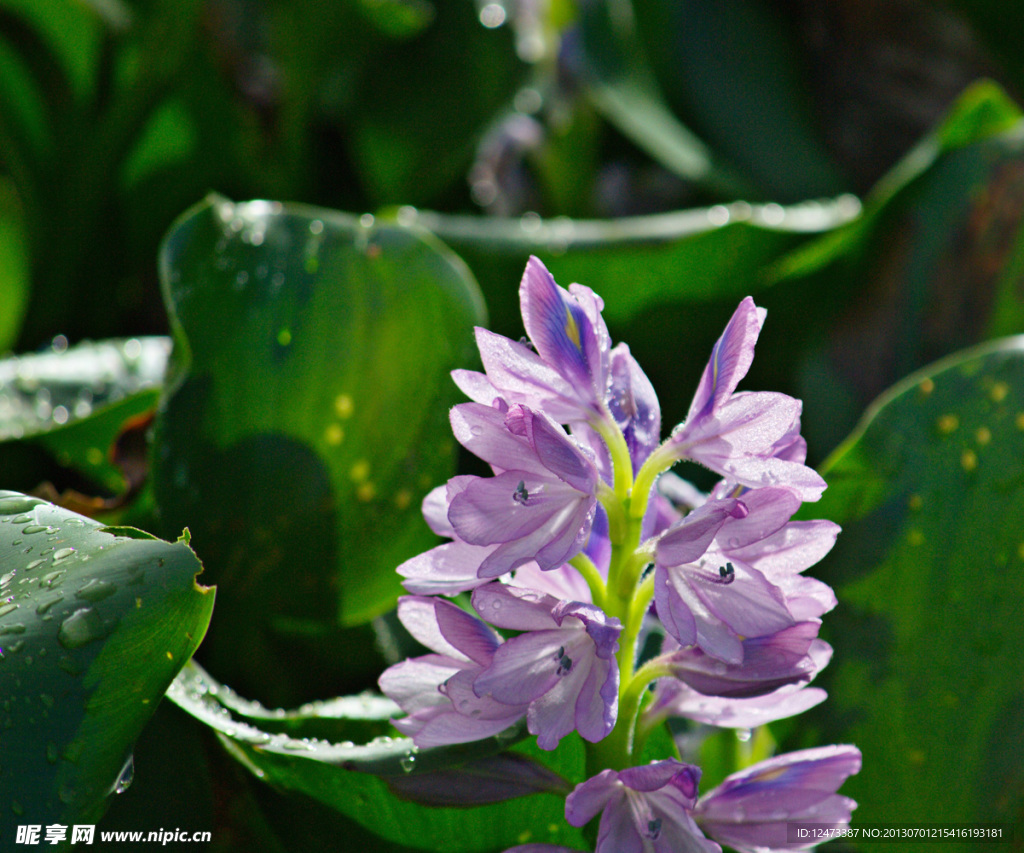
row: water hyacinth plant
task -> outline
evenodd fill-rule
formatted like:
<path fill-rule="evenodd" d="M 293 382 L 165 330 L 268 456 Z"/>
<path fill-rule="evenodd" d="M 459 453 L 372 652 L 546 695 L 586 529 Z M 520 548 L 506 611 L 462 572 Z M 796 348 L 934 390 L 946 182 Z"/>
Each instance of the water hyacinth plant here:
<path fill-rule="evenodd" d="M 455 370 L 455 382 L 472 399 L 451 409 L 451 428 L 460 444 L 492 468 L 493 476 L 458 475 L 426 496 L 422 512 L 433 530 L 450 540 L 400 565 L 407 592 L 397 608 L 402 625 L 431 652 L 391 666 L 378 685 L 406 713 L 392 722 L 421 749 L 483 740 L 524 719 L 540 750 L 553 750 L 573 731 L 586 741 L 586 778 L 567 794 L 564 818 L 575 827 L 597 821 L 597 853 L 657 851 L 765 850 L 787 847 L 786 823 L 809 820 L 835 829 L 848 825 L 855 803 L 836 791 L 861 765 L 854 746 L 830 746 L 776 756 L 738 771 L 706 794 L 699 791 L 701 768 L 671 755 L 644 761 L 651 733 L 674 717 L 740 729 L 791 716 L 824 700 L 824 691 L 806 686 L 829 660 L 832 648 L 817 636 L 822 618 L 837 602 L 829 586 L 802 573 L 831 550 L 840 528 L 830 521 L 793 521 L 802 502 L 820 499 L 826 484 L 806 463 L 799 401 L 779 393 L 736 391 L 750 367 L 766 311 L 743 299 L 713 348 L 685 420 L 662 441 L 660 406 L 653 387 L 625 344 L 612 345 L 599 296 L 583 285 L 560 288 L 539 258 L 530 257 L 518 292 L 527 337 L 517 341 L 477 328 L 483 372 Z M 699 463 L 721 478 L 706 494 L 669 470 L 683 460 Z M 527 843 L 517 853 L 568 848 Z"/>

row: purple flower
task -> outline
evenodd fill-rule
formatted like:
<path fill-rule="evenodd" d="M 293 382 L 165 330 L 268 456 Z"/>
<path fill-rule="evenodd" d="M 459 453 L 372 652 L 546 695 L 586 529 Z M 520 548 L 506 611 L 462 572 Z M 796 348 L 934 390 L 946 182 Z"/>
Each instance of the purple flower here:
<path fill-rule="evenodd" d="M 683 646 L 697 645 L 708 654 L 728 663 L 739 664 L 743 659 L 742 637 L 764 637 L 797 624 L 781 589 L 756 568 L 731 555 L 731 551 L 749 545 L 782 526 L 800 503 L 789 489 L 765 489 L 746 492 L 741 500 L 709 500 L 659 536 L 655 544 L 655 599 L 658 615 L 666 629 Z M 729 544 L 724 551 L 719 543 L 724 539 Z"/>
<path fill-rule="evenodd" d="M 803 440 L 799 438 L 800 402 L 783 394 L 767 392 L 734 392 L 738 383 L 746 375 L 753 358 L 754 348 L 766 313 L 748 297 L 742 301 L 714 347 L 685 421 L 674 430 L 672 436 L 657 453 L 666 455 L 666 460 L 688 458 L 713 470 L 735 483 L 749 487 L 784 485 L 794 490 L 802 500 L 817 500 L 826 486 L 820 476 L 793 457 L 800 454 Z"/>
<path fill-rule="evenodd" d="M 405 578 L 403 585 L 408 592 L 418 595 L 443 595 L 452 596 L 489 582 L 490 578 L 480 578 L 477 573 L 481 565 L 499 546 L 495 545 L 480 546 L 467 543 L 459 539 L 447 517 L 449 497 L 457 494 L 475 478 L 467 476 L 451 478 L 447 486 L 436 487 L 425 497 L 422 506 L 423 515 L 434 532 L 453 540 L 417 555 L 399 565 L 396 571 Z"/>
<path fill-rule="evenodd" d="M 668 759 L 620 771 L 607 769 L 576 787 L 566 800 L 566 820 L 579 828 L 601 813 L 595 853 L 710 853 L 721 850 L 718 844 L 706 839 L 689 814 L 696 802 L 700 769 L 674 759 Z"/>
<path fill-rule="evenodd" d="M 820 688 L 805 687 L 803 683 L 786 685 L 768 694 L 745 699 L 727 698 L 703 695 L 679 680 L 664 678 L 657 682 L 654 699 L 643 712 L 648 725 L 652 726 L 670 717 L 681 717 L 708 725 L 725 728 L 748 729 L 799 714 L 823 702 L 827 697 L 826 691 Z"/>
<path fill-rule="evenodd" d="M 663 657 L 674 676 L 701 694 L 729 698 L 748 698 L 765 695 L 785 685 L 810 681 L 830 660 L 832 651 L 826 642 L 817 638 L 820 622 L 813 620 L 782 629 L 772 635 L 742 640 L 743 658 L 740 664 L 727 664 L 709 656 L 698 648 L 679 649 Z"/>
<path fill-rule="evenodd" d="M 534 559 L 543 570 L 560 566 L 584 548 L 594 518 L 599 477 L 595 466 L 558 424 L 524 406 L 514 405 L 506 411 L 473 403 L 454 407 L 451 418 L 457 440 L 501 473 L 491 478 L 457 478 L 457 488 L 449 490 L 448 520 L 460 540 L 474 546 L 498 546 L 483 558 L 477 576 L 493 579 Z"/>
<path fill-rule="evenodd" d="M 477 696 L 472 689 L 473 678 L 490 664 L 494 653 L 500 646 L 500 638 L 482 622 L 445 600 L 408 596 L 399 599 L 398 614 L 403 624 L 416 639 L 436 653 L 407 660 L 387 669 L 378 680 L 381 690 L 407 713 L 407 717 L 391 721 L 398 730 L 411 737 L 418 748 L 478 740 L 497 734 L 521 719 L 526 711 L 526 705 L 512 706 Z"/>
<path fill-rule="evenodd" d="M 787 823 L 803 821 L 839 828 L 848 825 L 856 802 L 835 792 L 849 776 L 860 771 L 862 755 L 854 746 L 839 745 L 810 749 L 778 756 L 731 775 L 723 783 L 700 799 L 693 813 L 700 826 L 715 839 L 740 851 L 759 853 L 774 849 L 792 849 L 801 845 L 787 842 Z"/>
<path fill-rule="evenodd" d="M 486 374 L 462 370 L 452 372 L 456 383 L 473 401 L 490 404 L 497 398 L 520 403 L 544 412 L 559 423 L 581 423 L 607 419 L 606 396 L 610 380 L 610 338 L 601 313 L 603 302 L 589 288 L 573 283 L 567 292 L 558 286 L 541 261 L 531 255 L 520 285 L 520 301 L 524 323 L 533 348 L 482 329 L 476 329 L 476 339 Z"/>
<path fill-rule="evenodd" d="M 626 344 L 619 344 L 611 352 L 611 383 L 608 397 L 609 409 L 616 423 L 622 431 L 629 449 L 634 471 L 639 470 L 643 463 L 660 442 L 661 418 L 660 405 L 654 389 L 646 375 L 632 356 Z"/>
<path fill-rule="evenodd" d="M 618 699 L 618 670 L 615 657 L 622 625 L 591 604 L 559 600 L 539 592 L 493 583 L 475 590 L 472 605 L 481 616 L 497 626 L 523 632 L 496 649 L 491 662 L 476 677 L 472 686 L 477 695 L 516 707 L 528 704 L 527 725 L 542 749 L 555 749 L 560 739 L 575 729 L 587 740 L 595 742 L 607 736 L 615 724 Z"/>

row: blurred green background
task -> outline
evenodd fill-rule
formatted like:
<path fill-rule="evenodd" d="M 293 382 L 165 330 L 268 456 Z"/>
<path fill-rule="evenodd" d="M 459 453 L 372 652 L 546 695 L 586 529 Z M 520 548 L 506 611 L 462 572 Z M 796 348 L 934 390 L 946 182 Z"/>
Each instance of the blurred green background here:
<path fill-rule="evenodd" d="M 393 565 L 432 544 L 414 516 L 423 493 L 458 465 L 442 414 L 458 397 L 442 376 L 473 358 L 470 325 L 519 337 L 517 280 L 530 253 L 539 254 L 562 285 L 578 280 L 603 295 L 612 338 L 628 342 L 658 391 L 667 428 L 685 415 L 702 363 L 740 297 L 750 294 L 770 311 L 746 388 L 780 390 L 803 398 L 810 462 L 819 465 L 853 431 L 869 404 L 893 384 L 942 357 L 1024 331 L 1024 8 L 1002 2 L 923 2 L 922 0 L 0 0 L 0 487 L 43 494 L 99 518 L 141 526 L 170 540 L 187 524 L 218 604 L 199 659 L 232 688 L 270 705 L 292 706 L 369 687 L 399 650 L 386 611 L 398 590 Z M 863 739 L 866 771 L 846 788 L 867 820 L 1016 820 L 1024 814 L 1021 652 L 914 624 L 904 638 L 892 622 L 919 605 L 941 615 L 946 600 L 987 635 L 1020 636 L 1020 608 L 998 609 L 972 574 L 997 565 L 1006 601 L 1020 601 L 1024 546 L 1019 546 L 1024 383 L 1012 364 L 990 367 L 985 355 L 962 356 L 925 418 L 898 393 L 862 440 L 829 462 L 830 484 L 840 485 L 821 507 L 809 508 L 850 526 L 835 553 L 819 570 L 852 604 L 825 630 L 837 658 L 821 681 L 834 693 L 812 720 L 779 726 L 785 744 L 812 745 L 822 739 Z M 215 849 L 306 850 L 338 830 L 338 814 L 300 794 L 284 797 L 235 763 L 194 723 L 164 703 L 136 747 L 137 782 L 114 802 L 103 826 L 213 828 Z M 940 781 L 957 770 L 880 734 L 898 706 L 905 726 L 956 732 L 956 721 L 974 720 L 963 743 L 971 796 Z M 936 504 L 967 502 L 967 491 L 939 464 L 908 464 L 904 448 L 911 434 L 922 448 L 968 435 L 955 449 L 976 495 L 975 511 L 929 517 L 923 528 L 905 517 L 909 499 L 930 489 Z M 957 680 L 979 651 L 996 661 L 970 696 L 920 695 L 920 679 Z M 243 274 L 287 274 L 287 298 L 225 297 Z M 889 559 L 902 567 L 907 534 L 979 543 L 977 550 L 913 552 L 907 576 L 891 574 Z M 378 407 L 350 421 L 343 379 L 378 367 L 363 389 Z M 290 266 L 297 233 L 325 234 L 317 264 Z M 76 345 L 116 338 L 126 369 L 102 374 L 103 354 Z M 88 377 L 29 359 L 75 352 Z M 401 464 L 371 481 L 361 466 L 401 455 Z M 897 808 L 906 786 L 924 777 L 926 795 Z M 990 453 L 988 465 L 964 468 L 963 454 Z M 334 406 L 327 433 L 308 412 Z M 892 679 L 885 697 L 867 695 L 872 679 Z M 296 203 L 285 207 L 232 205 L 227 199 Z M 939 673 L 917 665 L 938 654 L 950 665 Z M 921 427 L 955 415 L 959 431 Z M 172 333 L 178 348 L 165 375 L 166 341 Z M 214 474 L 189 480 L 175 464 Z M 56 388 L 90 404 L 58 403 Z"/>

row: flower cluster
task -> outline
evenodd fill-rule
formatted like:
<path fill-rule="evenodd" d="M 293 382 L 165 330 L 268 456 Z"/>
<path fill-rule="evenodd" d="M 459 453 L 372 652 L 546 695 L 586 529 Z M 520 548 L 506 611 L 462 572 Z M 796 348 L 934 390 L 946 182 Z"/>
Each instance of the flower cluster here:
<path fill-rule="evenodd" d="M 735 390 L 750 366 L 766 311 L 743 299 L 714 347 L 684 422 L 662 442 L 660 407 L 653 387 L 625 344 L 612 347 L 599 296 L 583 285 L 560 288 L 540 261 L 531 257 L 520 285 L 520 302 L 528 339 L 517 342 L 479 328 L 475 333 L 485 371 L 455 371 L 454 380 L 472 401 L 453 408 L 450 421 L 457 441 L 492 468 L 492 477 L 457 476 L 424 499 L 424 515 L 434 531 L 449 541 L 400 565 L 408 592 L 397 610 L 403 625 L 432 653 L 394 665 L 381 676 L 380 686 L 407 714 L 394 724 L 420 748 L 485 739 L 523 720 L 541 748 L 549 751 L 574 730 L 588 743 L 588 778 L 567 797 L 566 819 L 579 827 L 600 816 L 597 851 L 719 850 L 715 839 L 743 851 L 784 847 L 787 820 L 845 825 L 855 804 L 835 791 L 860 765 L 858 750 L 843 745 L 781 756 L 745 769 L 703 797 L 698 796 L 699 767 L 671 758 L 638 765 L 648 735 L 669 717 L 684 717 L 706 725 L 746 728 L 801 712 L 823 700 L 824 691 L 806 686 L 829 660 L 831 648 L 817 636 L 822 616 L 836 604 L 830 587 L 802 573 L 831 549 L 839 529 L 828 521 L 792 521 L 802 502 L 818 500 L 826 484 L 805 462 L 806 446 L 800 434 L 801 403 L 783 394 Z M 722 478 L 707 494 L 668 471 L 681 460 L 696 462 Z M 639 652 L 661 636 L 660 653 L 641 661 Z"/>

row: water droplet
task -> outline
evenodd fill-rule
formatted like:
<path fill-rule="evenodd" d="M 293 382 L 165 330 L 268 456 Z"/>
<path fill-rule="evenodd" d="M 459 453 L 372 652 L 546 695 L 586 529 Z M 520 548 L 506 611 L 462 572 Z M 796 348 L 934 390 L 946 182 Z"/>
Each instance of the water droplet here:
<path fill-rule="evenodd" d="M 51 529 L 44 525 L 32 524 L 22 529 L 22 534 L 29 535 L 42 532 L 47 532 Z"/>
<path fill-rule="evenodd" d="M 18 495 L 8 495 L 10 496 L 0 497 L 0 515 L 7 515 L 23 513 L 44 502 L 41 499 Z"/>
<path fill-rule="evenodd" d="M 414 769 L 416 761 L 416 755 L 409 754 L 401 758 L 399 763 L 402 769 L 405 773 L 409 773 Z"/>
<path fill-rule="evenodd" d="M 42 615 L 55 604 L 63 600 L 64 596 L 63 591 L 56 591 L 55 593 L 40 602 L 36 610 L 37 615 Z"/>
<path fill-rule="evenodd" d="M 6 625 L 0 626 L 0 636 L 24 633 L 26 629 L 24 624 L 20 623 L 13 623 Z"/>
<path fill-rule="evenodd" d="M 33 518 L 30 514 L 21 514 L 11 519 L 11 522 L 19 524 L 32 522 Z"/>
<path fill-rule="evenodd" d="M 731 216 L 729 208 L 724 205 L 719 204 L 713 206 L 707 210 L 707 217 L 710 223 L 715 226 L 722 226 L 727 224 L 730 220 Z"/>
<path fill-rule="evenodd" d="M 81 608 L 73 613 L 62 623 L 58 632 L 58 640 L 66 649 L 76 649 L 102 636 L 103 628 L 100 618 L 96 612 L 90 608 Z"/>
<path fill-rule="evenodd" d="M 0 607 L 0 617 L 4 616 L 13 611 L 18 609 L 19 604 L 6 604 Z"/>
<path fill-rule="evenodd" d="M 130 754 L 125 762 L 112 790 L 116 794 L 120 794 L 127 790 L 131 785 L 134 779 L 134 764 L 133 755 Z"/>
<path fill-rule="evenodd" d="M 76 597 L 94 603 L 102 600 L 114 594 L 117 588 L 114 584 L 95 578 L 89 581 L 80 589 L 75 593 Z"/>
<path fill-rule="evenodd" d="M 75 548 L 67 547 L 56 550 L 53 555 L 53 559 L 55 563 L 58 561 L 65 559 L 75 553 Z"/>
<path fill-rule="evenodd" d="M 744 743 L 750 741 L 752 736 L 752 732 L 750 728 L 740 728 L 735 730 L 736 736 L 739 741 Z"/>
<path fill-rule="evenodd" d="M 507 13 L 503 5 L 499 3 L 493 2 L 485 5 L 479 10 L 479 20 L 482 25 L 489 29 L 497 28 L 503 25 L 506 21 Z"/>

